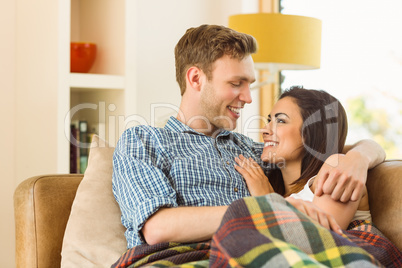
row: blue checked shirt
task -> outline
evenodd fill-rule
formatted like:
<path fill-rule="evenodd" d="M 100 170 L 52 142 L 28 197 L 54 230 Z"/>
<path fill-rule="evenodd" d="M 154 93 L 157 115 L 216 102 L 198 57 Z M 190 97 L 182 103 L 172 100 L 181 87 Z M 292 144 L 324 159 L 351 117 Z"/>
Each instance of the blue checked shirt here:
<path fill-rule="evenodd" d="M 235 132 L 223 131 L 214 138 L 205 135 L 195 131 L 172 116 L 164 128 L 156 128 L 149 126 L 138 126 L 126 130 L 119 140 L 114 153 L 113 162 L 113 192 L 122 212 L 122 223 L 127 229 L 125 234 L 129 249 L 145 242 L 140 232 L 146 220 L 160 208 L 165 207 L 192 206 L 215 206 L 228 205 L 236 200 L 250 195 L 243 178 L 234 168 L 235 163 L 234 158 L 242 154 L 246 157 L 251 157 L 259 163 L 263 147 L 263 143 L 257 143 L 245 136 Z"/>

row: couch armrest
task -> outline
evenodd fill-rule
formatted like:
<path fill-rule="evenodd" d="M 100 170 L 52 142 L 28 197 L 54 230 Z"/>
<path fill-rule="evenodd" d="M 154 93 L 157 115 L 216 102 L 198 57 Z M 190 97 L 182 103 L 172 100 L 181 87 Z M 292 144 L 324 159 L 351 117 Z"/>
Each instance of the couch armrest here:
<path fill-rule="evenodd" d="M 402 160 L 388 160 L 383 163 L 370 170 L 368 174 L 367 187 L 368 191 L 370 208 L 374 224 L 382 231 L 384 235 L 388 238 L 402 251 L 402 211 L 401 207 L 402 201 Z"/>
<path fill-rule="evenodd" d="M 67 175 L 48 175 L 32 177 L 22 182 L 16 189 L 14 195 L 15 224 L 16 240 L 16 267 L 38 267 L 42 268 L 49 267 L 60 267 L 61 259 L 61 250 L 65 228 L 70 214 L 72 204 L 79 184 L 83 178 L 83 174 L 69 174 Z"/>

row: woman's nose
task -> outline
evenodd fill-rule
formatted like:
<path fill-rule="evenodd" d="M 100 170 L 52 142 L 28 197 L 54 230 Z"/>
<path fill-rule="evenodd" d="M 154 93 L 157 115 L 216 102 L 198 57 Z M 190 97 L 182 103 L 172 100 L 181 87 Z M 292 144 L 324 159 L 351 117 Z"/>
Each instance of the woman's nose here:
<path fill-rule="evenodd" d="M 268 135 L 272 135 L 272 133 L 271 124 L 269 123 L 268 122 L 262 130 L 262 132 L 263 136 Z"/>

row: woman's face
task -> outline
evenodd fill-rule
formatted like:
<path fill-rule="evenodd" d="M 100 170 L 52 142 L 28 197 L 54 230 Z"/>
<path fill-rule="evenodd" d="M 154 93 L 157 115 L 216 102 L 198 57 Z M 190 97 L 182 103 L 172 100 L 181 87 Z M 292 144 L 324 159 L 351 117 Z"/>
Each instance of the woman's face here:
<path fill-rule="evenodd" d="M 303 142 L 301 135 L 301 130 L 303 122 L 299 108 L 295 101 L 290 97 L 285 97 L 277 102 L 274 106 L 268 118 L 268 123 L 263 130 L 264 148 L 261 158 L 264 162 L 268 162 L 278 164 L 288 164 L 291 162 L 302 160 Z"/>

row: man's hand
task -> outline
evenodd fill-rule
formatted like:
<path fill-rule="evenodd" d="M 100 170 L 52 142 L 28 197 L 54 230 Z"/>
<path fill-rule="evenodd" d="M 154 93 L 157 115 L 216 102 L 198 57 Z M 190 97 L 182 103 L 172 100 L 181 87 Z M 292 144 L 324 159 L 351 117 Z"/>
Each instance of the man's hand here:
<path fill-rule="evenodd" d="M 356 201 L 361 197 L 367 178 L 368 164 L 361 155 L 360 153 L 353 151 L 349 151 L 346 155 L 338 154 L 331 155 L 324 163 L 317 176 L 315 187 L 315 195 L 320 196 L 323 194 L 331 195 L 331 198 L 336 201 L 346 202 L 349 201 Z"/>
<path fill-rule="evenodd" d="M 312 218 L 313 220 L 317 222 L 324 227 L 337 233 L 341 235 L 343 234 L 341 228 L 336 221 L 335 218 L 318 207 L 311 202 L 306 201 L 290 197 L 284 198 L 297 209 L 301 212 Z"/>
<path fill-rule="evenodd" d="M 317 176 L 317 182 L 315 185 L 315 195 L 320 196 L 324 193 L 330 195 L 333 200 L 342 202 L 353 201 L 357 201 L 363 193 L 363 189 L 367 179 L 367 173 L 368 169 L 372 168 L 384 161 L 386 156 L 382 147 L 377 143 L 371 140 L 362 140 L 351 146 L 345 146 L 344 151 L 347 155 L 336 154 L 329 157 L 325 162 Z"/>
<path fill-rule="evenodd" d="M 234 158 L 238 166 L 235 165 L 235 169 L 243 176 L 247 185 L 249 191 L 252 196 L 259 196 L 271 193 L 275 192 L 274 191 L 268 179 L 259 165 L 251 158 L 245 158 L 242 154 L 238 158 Z"/>

